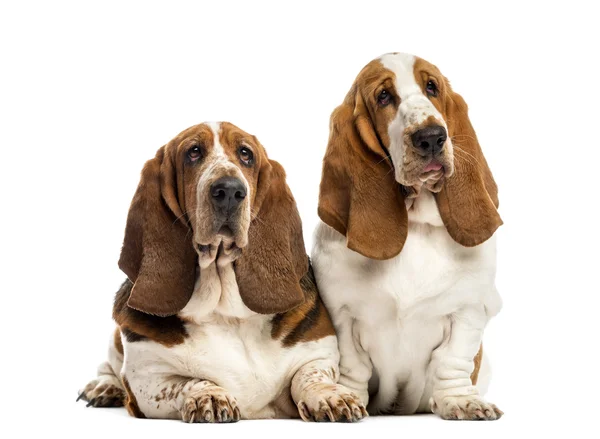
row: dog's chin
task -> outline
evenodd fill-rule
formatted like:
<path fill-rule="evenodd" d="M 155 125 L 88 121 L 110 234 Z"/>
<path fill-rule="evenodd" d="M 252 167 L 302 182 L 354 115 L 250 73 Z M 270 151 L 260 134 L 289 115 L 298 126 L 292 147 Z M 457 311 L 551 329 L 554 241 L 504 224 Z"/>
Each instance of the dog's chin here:
<path fill-rule="evenodd" d="M 220 227 L 218 231 L 208 238 L 196 239 L 196 248 L 199 258 L 199 264 L 201 268 L 205 268 L 216 261 L 219 265 L 223 265 L 232 262 L 240 256 L 243 248 L 247 245 L 248 239 L 247 231 L 235 230 L 229 225 L 225 224 Z"/>
<path fill-rule="evenodd" d="M 438 159 L 423 161 L 417 165 L 407 166 L 408 168 L 412 168 L 412 172 L 408 172 L 404 169 L 401 169 L 396 172 L 396 181 L 407 189 L 408 198 L 413 198 L 417 196 L 423 188 L 435 193 L 440 192 L 447 178 L 453 174 L 454 170 L 452 162 Z"/>
<path fill-rule="evenodd" d="M 417 187 L 421 187 L 426 182 L 435 179 L 439 180 L 439 172 L 430 172 L 432 171 L 424 172 L 413 172 L 409 173 L 400 171 L 396 173 L 396 181 L 403 186 L 407 188 Z"/>

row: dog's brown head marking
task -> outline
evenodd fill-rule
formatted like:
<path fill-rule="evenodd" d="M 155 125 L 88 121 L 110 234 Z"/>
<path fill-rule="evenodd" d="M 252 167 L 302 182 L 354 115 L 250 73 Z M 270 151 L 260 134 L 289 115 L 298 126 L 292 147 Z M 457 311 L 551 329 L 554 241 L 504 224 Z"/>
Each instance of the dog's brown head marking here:
<path fill-rule="evenodd" d="M 130 208 L 119 265 L 134 284 L 127 303 L 129 307 L 154 315 L 167 316 L 175 314 L 185 306 L 193 293 L 197 266 L 205 267 L 214 262 L 223 263 L 234 262 L 238 286 L 244 303 L 255 312 L 266 313 L 283 312 L 303 302 L 304 298 L 299 282 L 309 267 L 304 247 L 300 220 L 293 197 L 285 181 L 285 174 L 279 163 L 268 159 L 266 152 L 256 138 L 228 122 L 196 125 L 184 131 L 157 152 L 155 157 L 147 162 L 142 172 L 140 182 Z"/>

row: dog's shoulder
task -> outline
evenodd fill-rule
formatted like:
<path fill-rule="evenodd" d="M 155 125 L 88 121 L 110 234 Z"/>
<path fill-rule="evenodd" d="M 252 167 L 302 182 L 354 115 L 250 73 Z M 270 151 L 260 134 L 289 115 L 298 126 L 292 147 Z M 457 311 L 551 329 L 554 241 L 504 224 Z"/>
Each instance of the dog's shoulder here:
<path fill-rule="evenodd" d="M 128 306 L 127 302 L 131 294 L 133 284 L 128 278 L 120 287 L 115 296 L 113 308 L 113 318 L 118 325 L 122 334 L 127 342 L 149 341 L 153 341 L 169 347 L 175 345 L 183 343 L 188 335 L 184 321 L 176 315 L 164 317 L 143 313 Z"/>
<path fill-rule="evenodd" d="M 320 297 L 311 263 L 309 261 L 309 269 L 305 275 L 301 278 L 300 284 L 305 297 L 305 301 L 296 307 L 284 313 L 277 314 L 273 317 L 271 334 L 274 339 L 282 339 L 282 344 L 286 347 L 290 347 L 300 343 L 318 340 L 336 334 L 329 314 Z"/>

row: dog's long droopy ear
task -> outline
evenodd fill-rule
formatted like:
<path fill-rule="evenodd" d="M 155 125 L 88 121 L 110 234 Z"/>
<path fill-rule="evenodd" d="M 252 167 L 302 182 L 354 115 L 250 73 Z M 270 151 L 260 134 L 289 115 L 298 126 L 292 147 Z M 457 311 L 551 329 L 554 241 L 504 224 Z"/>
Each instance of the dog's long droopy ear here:
<path fill-rule="evenodd" d="M 196 257 L 192 242 L 192 234 L 187 225 L 185 216 L 178 198 L 177 182 L 182 180 L 178 178 L 174 160 L 175 150 L 170 151 L 168 147 L 162 147 L 153 159 L 148 161 L 143 168 L 139 185 L 132 201 L 128 215 L 124 241 L 119 262 L 119 266 L 134 284 L 131 294 L 127 303 L 130 307 L 145 313 L 161 316 L 167 316 L 175 314 L 185 306 L 192 295 L 195 281 Z"/>
<path fill-rule="evenodd" d="M 407 234 L 407 212 L 400 186 L 395 180 L 391 164 L 374 130 L 370 117 L 361 98 L 357 100 L 356 87 L 353 87 L 342 105 L 335 109 L 331 117 L 329 141 L 324 159 L 319 199 L 318 212 L 321 220 L 345 236 L 349 248 L 367 257 L 375 259 L 388 259 L 397 255 L 403 247 Z"/>
<path fill-rule="evenodd" d="M 259 179 L 253 210 L 258 212 L 252 220 L 249 230 L 249 243 L 235 263 L 236 276 L 241 298 L 246 306 L 257 313 L 270 314 L 285 312 L 304 302 L 305 298 L 300 285 L 300 280 L 308 270 L 308 257 L 305 250 L 302 232 L 302 226 L 294 198 L 285 180 L 285 173 L 280 164 L 272 160 L 268 161 L 265 156 Z"/>
<path fill-rule="evenodd" d="M 478 142 L 475 132 L 468 117 L 468 108 L 463 98 L 458 94 L 449 89 L 446 105 L 446 115 L 449 133 L 454 145 L 454 162 L 455 170 L 453 175 L 447 179 L 441 191 L 435 195 L 440 214 L 449 234 L 455 241 L 464 246 L 471 247 L 480 244 L 490 238 L 502 223 L 500 216 L 497 209 L 499 203 L 497 186 Z"/>

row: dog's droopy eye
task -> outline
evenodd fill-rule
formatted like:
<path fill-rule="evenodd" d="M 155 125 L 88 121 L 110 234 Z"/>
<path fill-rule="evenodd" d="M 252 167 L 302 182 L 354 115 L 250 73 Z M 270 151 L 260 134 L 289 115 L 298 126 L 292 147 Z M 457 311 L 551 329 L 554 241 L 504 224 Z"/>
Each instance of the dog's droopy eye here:
<path fill-rule="evenodd" d="M 190 161 L 194 162 L 198 160 L 201 156 L 202 152 L 199 146 L 193 146 L 188 150 L 187 155 Z"/>
<path fill-rule="evenodd" d="M 249 148 L 242 146 L 239 150 L 239 156 L 242 163 L 246 166 L 252 166 L 254 163 L 254 156 L 252 152 Z"/>
<path fill-rule="evenodd" d="M 377 100 L 379 105 L 384 106 L 388 105 L 391 101 L 391 95 L 387 90 L 383 90 L 378 96 Z"/>
<path fill-rule="evenodd" d="M 435 83 L 431 80 L 429 80 L 426 85 L 426 91 L 428 95 L 434 97 L 438 96 L 438 89 Z"/>

